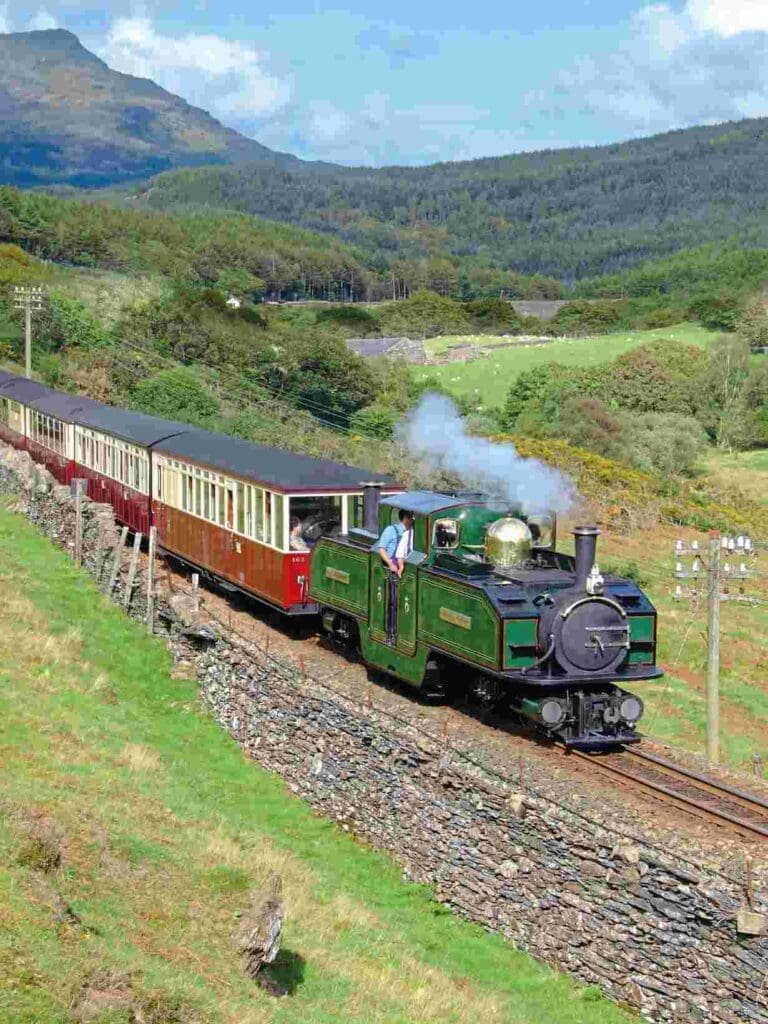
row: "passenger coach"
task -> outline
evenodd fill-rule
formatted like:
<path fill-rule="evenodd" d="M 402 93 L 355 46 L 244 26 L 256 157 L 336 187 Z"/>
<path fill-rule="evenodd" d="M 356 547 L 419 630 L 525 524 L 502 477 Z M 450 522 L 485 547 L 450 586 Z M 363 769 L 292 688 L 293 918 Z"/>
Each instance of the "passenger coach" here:
<path fill-rule="evenodd" d="M 317 540 L 327 533 L 346 532 L 350 525 L 362 525 L 362 487 L 365 471 L 347 465 L 261 446 L 232 437 L 191 429 L 156 444 L 153 451 L 155 524 L 160 547 L 221 580 L 227 588 L 251 594 L 291 615 L 316 613 L 317 605 L 308 598 L 310 553 Z M 399 490 L 390 485 L 388 494 Z"/>
<path fill-rule="evenodd" d="M 118 409 L 90 399 L 58 392 L 34 381 L 0 372 L 0 437 L 17 448 L 26 449 L 64 485 L 74 477 L 86 478 L 88 497 L 112 505 L 117 520 L 143 535 L 155 524 L 159 548 L 231 590 L 243 591 L 289 614 L 313 614 L 318 606 L 308 598 L 310 552 L 319 537 L 362 525 L 362 483 L 371 473 L 342 464 L 254 444 L 145 414 Z M 400 489 L 384 480 L 384 493 L 395 493 Z"/>

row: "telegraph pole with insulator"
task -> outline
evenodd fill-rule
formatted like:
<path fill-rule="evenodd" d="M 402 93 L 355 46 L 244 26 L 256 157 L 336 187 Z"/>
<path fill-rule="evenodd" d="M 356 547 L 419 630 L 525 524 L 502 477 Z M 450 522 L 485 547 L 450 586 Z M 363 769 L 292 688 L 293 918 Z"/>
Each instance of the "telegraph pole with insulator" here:
<path fill-rule="evenodd" d="M 25 376 L 31 379 L 32 347 L 32 314 L 42 310 L 43 300 L 43 288 L 38 286 L 14 286 L 14 308 L 24 312 L 25 332 Z"/>
<path fill-rule="evenodd" d="M 706 697 L 707 711 L 706 746 L 707 758 L 711 763 L 719 763 L 720 607 L 721 601 L 736 601 L 757 605 L 757 599 L 746 594 L 744 583 L 755 575 L 754 561 L 757 555 L 752 541 L 746 534 L 736 537 L 722 536 L 716 531 L 710 531 L 707 554 L 702 553 L 697 539 L 689 544 L 682 540 L 677 540 L 675 546 L 675 579 L 689 581 L 685 584 L 677 583 L 674 594 L 675 600 L 690 599 L 695 613 L 706 598 L 708 614 L 708 653 Z M 687 569 L 682 560 L 691 556 L 692 562 Z M 738 591 L 732 592 L 732 583 L 738 583 Z"/>

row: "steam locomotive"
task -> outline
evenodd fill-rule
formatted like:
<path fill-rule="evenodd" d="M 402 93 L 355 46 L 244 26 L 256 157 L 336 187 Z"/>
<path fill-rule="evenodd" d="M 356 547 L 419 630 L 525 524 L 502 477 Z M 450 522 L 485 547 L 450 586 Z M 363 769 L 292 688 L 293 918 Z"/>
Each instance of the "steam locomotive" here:
<path fill-rule="evenodd" d="M 381 498 L 376 484 L 364 486 L 364 524 L 346 535 L 324 536 L 313 551 L 309 594 L 320 604 L 323 628 L 338 641 L 357 643 L 366 662 L 441 700 L 469 691 L 483 702 L 503 701 L 537 729 L 575 749 L 598 750 L 638 741 L 636 726 L 643 713 L 643 701 L 623 687 L 662 675 L 656 664 L 656 609 L 632 580 L 601 574 L 595 560 L 598 529 L 592 525 L 575 528 L 575 558 L 556 552 L 556 523 L 554 515 L 519 516 L 479 495 L 451 495 L 418 491 Z M 414 543 L 400 579 L 395 583 L 376 550 L 378 532 L 396 519 L 402 508 L 414 514 Z"/>
<path fill-rule="evenodd" d="M 412 685 L 430 698 L 449 699 L 469 692 L 485 703 L 504 701 L 539 730 L 573 747 L 597 749 L 634 742 L 643 702 L 623 686 L 662 675 L 656 667 L 656 611 L 633 581 L 600 574 L 595 562 L 596 528 L 576 528 L 576 559 L 557 552 L 554 515 L 522 515 L 481 495 L 402 491 L 394 481 L 362 484 L 361 471 L 339 463 L 286 452 L 56 391 L 36 382 L 0 372 L 0 437 L 42 463 L 63 484 L 84 479 L 91 499 L 112 504 L 117 519 L 137 533 L 155 527 L 158 548 L 224 589 L 244 593 L 290 616 L 318 616 L 323 628 L 337 641 L 358 644 L 367 663 Z M 380 529 L 395 521 L 401 508 L 414 512 L 414 543 L 401 579 L 395 585 L 375 548 Z"/>

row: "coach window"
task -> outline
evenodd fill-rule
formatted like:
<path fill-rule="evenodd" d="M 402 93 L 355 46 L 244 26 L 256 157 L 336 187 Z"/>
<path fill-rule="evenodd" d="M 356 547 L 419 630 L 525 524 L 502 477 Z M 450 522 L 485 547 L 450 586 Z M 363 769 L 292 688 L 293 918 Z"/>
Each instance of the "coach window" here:
<path fill-rule="evenodd" d="M 245 534 L 246 530 L 246 512 L 245 508 L 246 490 L 244 483 L 238 481 L 236 484 L 236 514 L 235 531 L 241 534 Z"/>
<path fill-rule="evenodd" d="M 272 544 L 276 547 L 282 550 L 287 548 L 287 541 L 284 518 L 284 499 L 282 495 L 276 494 L 272 494 Z"/>
<path fill-rule="evenodd" d="M 302 537 L 308 544 L 312 545 L 323 535 L 328 534 L 341 527 L 342 521 L 342 496 L 304 496 L 290 498 L 290 508 L 289 517 L 292 521 L 296 517 L 301 525 Z"/>
<path fill-rule="evenodd" d="M 272 534 L 271 529 L 273 505 L 273 495 L 268 491 L 263 491 L 264 501 L 263 503 L 264 513 L 261 535 L 260 539 L 268 543 L 272 543 Z"/>

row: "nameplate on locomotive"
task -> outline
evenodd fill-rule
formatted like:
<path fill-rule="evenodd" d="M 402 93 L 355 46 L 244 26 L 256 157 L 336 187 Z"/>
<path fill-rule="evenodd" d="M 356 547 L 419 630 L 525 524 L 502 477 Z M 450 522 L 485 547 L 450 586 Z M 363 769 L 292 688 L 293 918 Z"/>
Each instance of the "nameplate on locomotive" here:
<path fill-rule="evenodd" d="M 471 629 L 472 623 L 471 617 L 464 614 L 445 607 L 441 607 L 439 613 L 439 618 L 443 621 L 467 630 Z"/>
<path fill-rule="evenodd" d="M 327 567 L 325 571 L 325 575 L 327 579 L 340 583 L 349 584 L 350 578 L 349 573 L 343 571 L 332 567 Z"/>

